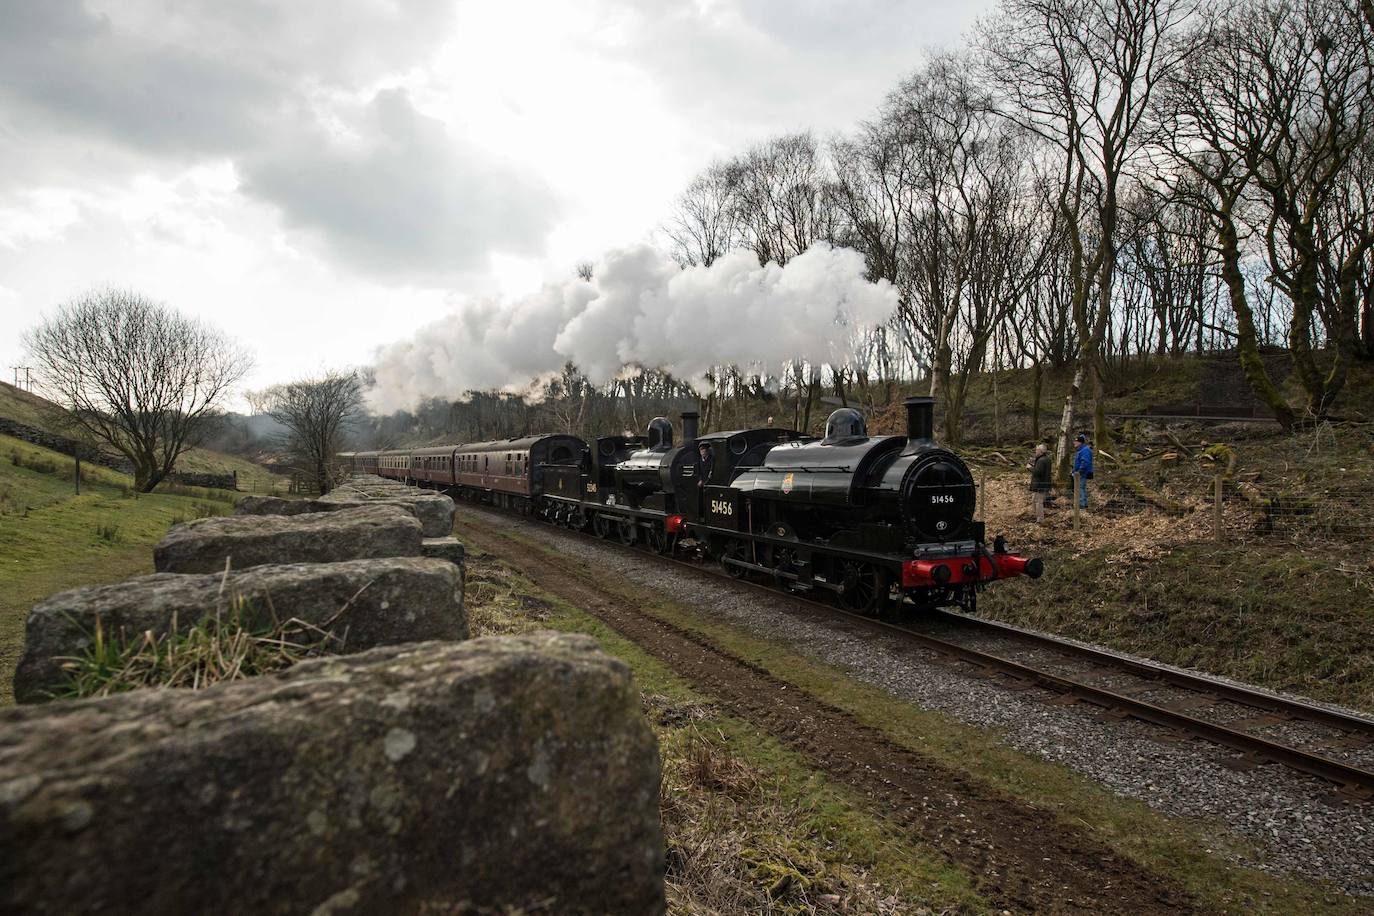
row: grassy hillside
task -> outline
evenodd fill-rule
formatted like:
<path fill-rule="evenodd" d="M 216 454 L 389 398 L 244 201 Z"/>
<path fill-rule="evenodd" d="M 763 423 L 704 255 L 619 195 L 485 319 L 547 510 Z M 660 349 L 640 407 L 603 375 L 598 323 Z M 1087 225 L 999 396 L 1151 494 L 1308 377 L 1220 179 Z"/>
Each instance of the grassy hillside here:
<path fill-rule="evenodd" d="M 8 418 L 26 425 L 42 429 L 49 429 L 49 417 L 46 410 L 50 405 L 46 400 L 7 383 L 0 381 L 0 417 Z"/>
<path fill-rule="evenodd" d="M 70 457 L 0 435 L 0 706 L 12 703 L 12 676 L 23 647 L 23 623 L 29 607 L 56 591 L 152 572 L 152 547 L 173 524 L 193 518 L 229 513 L 238 495 L 224 491 L 177 488 L 151 494 L 134 493 L 131 478 L 102 467 L 82 466 L 82 495 L 74 494 L 74 462 Z"/>
<path fill-rule="evenodd" d="M 260 494 L 267 493 L 284 495 L 290 482 L 282 475 L 270 472 L 261 466 L 235 456 L 200 448 L 193 448 L 182 454 L 177 461 L 176 470 L 183 472 L 224 474 L 236 472 L 239 492 Z"/>
<path fill-rule="evenodd" d="M 272 474 L 260 466 L 240 458 L 206 449 L 192 448 L 179 457 L 176 467 L 177 471 L 188 473 L 209 473 L 220 474 L 237 473 L 240 491 L 254 493 L 281 493 L 287 489 L 287 481 L 280 475 Z M 61 435 L 65 433 L 53 423 L 53 405 L 44 399 L 6 383 L 0 382 L 0 416 L 33 427 Z"/>

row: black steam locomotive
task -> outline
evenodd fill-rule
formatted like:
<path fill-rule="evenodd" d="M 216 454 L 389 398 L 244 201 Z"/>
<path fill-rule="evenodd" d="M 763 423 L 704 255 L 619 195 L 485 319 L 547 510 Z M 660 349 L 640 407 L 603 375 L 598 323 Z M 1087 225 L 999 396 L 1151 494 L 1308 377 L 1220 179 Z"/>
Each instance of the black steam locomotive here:
<path fill-rule="evenodd" d="M 442 489 L 458 498 L 484 502 L 665 554 L 687 549 L 706 553 L 734 576 L 762 575 L 788 590 L 829 592 L 848 610 L 876 615 L 899 597 L 923 607 L 960 606 L 972 612 L 978 591 L 991 581 L 1018 575 L 1041 576 L 1042 560 L 1009 552 L 1001 536 L 988 545 L 983 523 L 975 519 L 975 483 L 967 467 L 955 454 L 933 443 L 932 398 L 908 398 L 906 436 L 868 436 L 862 415 L 851 409 L 836 410 L 828 419 L 824 438 L 816 439 L 790 429 L 768 428 L 698 434 L 696 413 L 682 414 L 683 444 L 675 444 L 671 422 L 656 417 L 644 436 L 603 436 L 587 442 L 572 436 L 552 435 L 413 450 L 346 453 L 340 457 L 350 469 Z"/>

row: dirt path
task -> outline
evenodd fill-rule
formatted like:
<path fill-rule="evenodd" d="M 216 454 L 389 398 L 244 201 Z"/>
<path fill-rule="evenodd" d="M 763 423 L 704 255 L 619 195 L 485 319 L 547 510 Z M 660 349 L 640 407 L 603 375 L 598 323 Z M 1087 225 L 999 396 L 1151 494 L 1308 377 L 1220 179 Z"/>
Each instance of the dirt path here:
<path fill-rule="evenodd" d="M 598 618 L 654 656 L 732 714 L 764 730 L 807 757 L 818 770 L 864 794 L 888 819 L 923 843 L 937 849 L 975 876 L 980 892 L 999 907 L 1026 912 L 1104 913 L 1189 913 L 1194 906 L 1182 888 L 1129 862 L 1081 831 L 1067 828 L 1048 813 L 1029 807 L 892 742 L 881 733 L 691 633 L 639 612 L 597 581 L 605 576 L 553 551 L 512 539 L 505 529 L 521 524 L 464 508 L 460 510 L 465 539 L 518 568 L 535 583 Z"/>

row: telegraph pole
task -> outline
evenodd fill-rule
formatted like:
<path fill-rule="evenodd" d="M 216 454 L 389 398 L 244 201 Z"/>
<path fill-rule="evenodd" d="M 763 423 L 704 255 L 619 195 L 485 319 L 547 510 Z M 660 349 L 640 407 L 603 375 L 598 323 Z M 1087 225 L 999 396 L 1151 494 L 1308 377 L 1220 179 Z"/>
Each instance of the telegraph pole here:
<path fill-rule="evenodd" d="M 32 388 L 32 367 L 22 366 L 12 366 L 14 373 L 14 386 L 30 392 Z M 20 375 L 21 371 L 23 374 L 23 381 L 21 384 Z"/>

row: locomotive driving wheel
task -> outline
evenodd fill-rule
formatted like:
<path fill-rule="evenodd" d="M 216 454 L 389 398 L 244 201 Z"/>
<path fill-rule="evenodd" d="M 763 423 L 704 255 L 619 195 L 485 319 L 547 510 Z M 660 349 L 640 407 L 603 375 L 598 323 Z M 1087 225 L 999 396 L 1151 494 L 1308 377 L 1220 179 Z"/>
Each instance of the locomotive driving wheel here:
<path fill-rule="evenodd" d="M 794 570 L 796 565 L 796 553 L 795 548 L 769 545 L 765 554 L 765 564 L 773 568 L 774 586 L 785 591 L 793 591 L 795 587 L 795 580 L 783 574 Z"/>
<path fill-rule="evenodd" d="M 887 572 L 872 564 L 856 560 L 843 560 L 840 565 L 840 582 L 842 589 L 837 595 L 840 605 L 846 610 L 868 616 L 878 616 L 884 611 L 889 598 L 889 584 Z"/>
<path fill-rule="evenodd" d="M 744 578 L 748 572 L 746 568 L 733 564 L 729 560 L 747 561 L 749 557 L 748 545 L 744 541 L 737 539 L 730 539 L 725 544 L 721 554 L 721 562 L 727 574 L 731 577 L 737 579 Z"/>
<path fill-rule="evenodd" d="M 671 537 L 665 533 L 663 529 L 656 525 L 650 525 L 645 532 L 646 546 L 655 553 L 663 555 L 671 552 Z"/>
<path fill-rule="evenodd" d="M 636 542 L 638 538 L 637 524 L 631 519 L 627 519 L 620 522 L 619 535 L 621 543 L 627 546 L 633 546 Z"/>
<path fill-rule="evenodd" d="M 592 522 L 593 530 L 596 536 L 603 539 L 608 539 L 611 535 L 611 525 L 607 518 L 599 513 L 593 516 Z"/>

